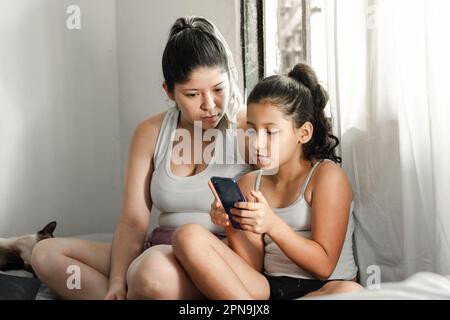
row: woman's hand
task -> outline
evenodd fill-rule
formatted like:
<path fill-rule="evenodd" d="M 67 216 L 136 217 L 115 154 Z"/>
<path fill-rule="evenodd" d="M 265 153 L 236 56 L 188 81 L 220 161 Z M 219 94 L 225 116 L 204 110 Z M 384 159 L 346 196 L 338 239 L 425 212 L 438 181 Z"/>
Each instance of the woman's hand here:
<path fill-rule="evenodd" d="M 211 205 L 211 209 L 210 213 L 211 221 L 215 224 L 224 228 L 230 227 L 230 223 L 228 215 L 220 202 L 215 199 Z"/>
<path fill-rule="evenodd" d="M 110 284 L 108 291 L 104 299 L 105 300 L 126 300 L 127 292 L 125 286 L 121 283 L 114 282 Z"/>
<path fill-rule="evenodd" d="M 270 234 L 271 230 L 276 222 L 276 216 L 270 207 L 267 201 L 260 191 L 251 191 L 251 195 L 259 202 L 241 202 L 235 204 L 235 208 L 231 209 L 233 216 L 234 220 L 240 223 L 243 229 L 257 234 L 263 234 L 267 233 Z"/>

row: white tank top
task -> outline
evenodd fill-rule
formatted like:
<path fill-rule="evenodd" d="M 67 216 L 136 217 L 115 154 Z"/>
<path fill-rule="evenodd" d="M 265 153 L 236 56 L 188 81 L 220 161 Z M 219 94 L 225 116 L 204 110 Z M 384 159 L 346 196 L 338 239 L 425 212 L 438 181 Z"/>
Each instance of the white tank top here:
<path fill-rule="evenodd" d="M 251 171 L 251 167 L 245 164 L 237 149 L 236 129 L 225 129 L 224 122 L 219 123 L 218 128 L 222 134 L 223 140 L 217 139 L 213 158 L 207 167 L 201 172 L 193 176 L 181 177 L 174 175 L 171 170 L 172 147 L 177 127 L 180 112 L 178 108 L 174 107 L 168 110 L 163 120 L 156 144 L 154 155 L 154 168 L 150 188 L 152 203 L 161 213 L 159 219 L 159 226 L 169 228 L 177 228 L 188 223 L 195 223 L 203 226 L 214 233 L 224 234 L 223 228 L 212 223 L 210 219 L 210 208 L 214 198 L 212 193 L 207 184 L 209 179 L 213 176 L 229 177 L 237 179 L 242 175 Z M 223 158 L 224 161 L 216 161 Z"/>
<path fill-rule="evenodd" d="M 300 235 L 305 238 L 311 239 L 312 208 L 308 204 L 304 198 L 304 194 L 314 172 L 323 160 L 316 163 L 308 175 L 304 182 L 298 199 L 289 207 L 283 208 L 272 209 L 276 214 L 294 230 L 296 234 Z M 264 235 L 265 248 L 264 265 L 265 273 L 272 276 L 285 276 L 304 279 L 315 279 L 315 277 L 302 269 L 286 256 L 272 239 L 268 235 Z M 353 213 L 353 202 L 352 202 L 346 236 L 340 257 L 334 271 L 328 280 L 350 280 L 355 278 L 357 274 L 357 269 L 353 255 L 352 238 L 354 228 Z M 263 172 L 261 169 L 257 174 L 255 185 L 255 190 L 259 190 L 260 178 Z M 327 159 L 325 161 L 332 161 Z"/>

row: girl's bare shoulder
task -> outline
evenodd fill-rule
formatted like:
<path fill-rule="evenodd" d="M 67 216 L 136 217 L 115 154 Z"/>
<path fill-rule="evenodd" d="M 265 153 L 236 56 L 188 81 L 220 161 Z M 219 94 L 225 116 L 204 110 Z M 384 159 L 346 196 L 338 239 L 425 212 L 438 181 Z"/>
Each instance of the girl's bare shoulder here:
<path fill-rule="evenodd" d="M 344 169 L 336 163 L 329 161 L 325 161 L 319 165 L 311 180 L 310 188 L 312 192 L 315 188 L 328 189 L 330 192 L 337 188 L 341 192 L 348 192 L 352 193 L 352 188 L 347 175 Z"/>
<path fill-rule="evenodd" d="M 347 175 L 345 171 L 337 164 L 333 162 L 329 161 L 323 161 L 317 168 L 313 178 L 317 181 L 320 180 L 330 179 L 335 179 L 343 181 L 348 181 Z"/>

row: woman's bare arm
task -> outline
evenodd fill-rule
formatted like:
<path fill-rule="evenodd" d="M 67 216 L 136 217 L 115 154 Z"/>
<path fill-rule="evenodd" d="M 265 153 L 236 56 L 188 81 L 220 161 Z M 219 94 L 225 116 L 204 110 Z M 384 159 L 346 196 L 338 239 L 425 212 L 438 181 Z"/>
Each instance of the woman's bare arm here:
<path fill-rule="evenodd" d="M 157 139 L 164 114 L 160 114 L 141 123 L 135 130 L 129 148 L 129 154 L 127 162 L 124 180 L 124 196 L 123 205 L 116 228 L 112 245 L 110 279 L 110 285 L 114 283 L 126 286 L 126 276 L 128 268 L 132 261 L 142 252 L 149 225 L 152 202 L 149 189 L 153 170 L 153 156 Z"/>

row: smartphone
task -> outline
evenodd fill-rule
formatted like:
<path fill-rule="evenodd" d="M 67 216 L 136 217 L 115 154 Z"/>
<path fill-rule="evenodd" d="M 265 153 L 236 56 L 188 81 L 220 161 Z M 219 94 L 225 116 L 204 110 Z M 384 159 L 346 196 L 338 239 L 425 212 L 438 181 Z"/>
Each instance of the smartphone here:
<path fill-rule="evenodd" d="M 231 178 L 217 177 L 211 177 L 210 181 L 213 187 L 212 190 L 216 198 L 220 201 L 226 212 L 229 216 L 230 221 L 233 227 L 237 229 L 242 229 L 241 225 L 236 221 L 233 218 L 232 214 L 230 210 L 233 208 L 235 203 L 240 202 L 246 202 L 245 198 L 242 193 L 239 187 L 237 182 Z"/>

